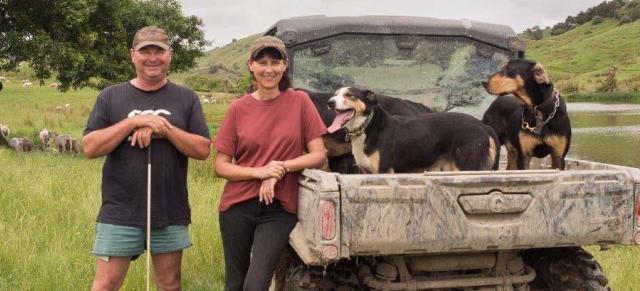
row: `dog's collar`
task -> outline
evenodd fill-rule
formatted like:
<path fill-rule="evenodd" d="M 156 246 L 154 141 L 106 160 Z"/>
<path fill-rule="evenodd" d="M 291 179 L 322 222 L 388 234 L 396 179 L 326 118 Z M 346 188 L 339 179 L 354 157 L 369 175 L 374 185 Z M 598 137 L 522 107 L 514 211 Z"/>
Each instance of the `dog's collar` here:
<path fill-rule="evenodd" d="M 558 92 L 554 88 L 554 93 L 555 101 L 554 108 L 551 114 L 543 121 L 543 113 L 537 108 L 543 104 L 541 104 L 534 107 L 533 111 L 536 122 L 535 127 L 532 127 L 524 118 L 524 113 L 522 116 L 522 123 L 521 127 L 523 131 L 537 135 L 540 135 L 543 127 L 554 117 L 560 104 L 560 100 Z"/>
<path fill-rule="evenodd" d="M 373 117 L 373 111 L 368 115 L 367 115 L 366 119 L 362 126 L 352 131 L 349 130 L 345 128 L 345 130 L 347 134 L 346 139 L 349 140 L 354 137 L 355 137 L 359 136 L 363 134 L 370 123 Z"/>

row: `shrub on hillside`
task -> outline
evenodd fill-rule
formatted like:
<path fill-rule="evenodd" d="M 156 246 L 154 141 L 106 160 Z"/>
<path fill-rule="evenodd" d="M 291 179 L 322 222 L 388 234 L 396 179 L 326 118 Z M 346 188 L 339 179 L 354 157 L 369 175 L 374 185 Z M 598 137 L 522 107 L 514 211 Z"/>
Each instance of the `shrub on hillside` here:
<path fill-rule="evenodd" d="M 617 72 L 617 67 L 612 67 L 608 69 L 606 73 L 602 73 L 606 76 L 603 82 L 602 81 L 597 91 L 600 92 L 607 92 L 609 93 L 616 92 L 618 88 L 617 84 L 617 80 L 616 76 Z"/>
<path fill-rule="evenodd" d="M 237 81 L 233 89 L 233 93 L 239 94 L 243 94 L 247 93 L 252 85 L 252 76 L 248 73 L 246 76 L 241 79 Z"/>
<path fill-rule="evenodd" d="M 541 40 L 543 37 L 543 32 L 538 26 L 534 26 L 531 30 L 530 35 L 531 39 L 536 40 Z"/>
<path fill-rule="evenodd" d="M 185 78 L 185 85 L 193 90 L 198 91 L 204 91 L 208 92 L 215 91 L 221 91 L 221 81 L 217 79 L 208 78 L 203 76 L 197 75 L 193 75 Z"/>
<path fill-rule="evenodd" d="M 630 1 L 624 5 L 618 12 L 617 10 L 616 17 L 620 20 L 620 24 L 630 23 L 640 19 L 640 1 Z"/>
<path fill-rule="evenodd" d="M 620 21 L 620 24 L 624 24 L 633 22 L 630 16 L 623 16 Z"/>
<path fill-rule="evenodd" d="M 559 35 L 568 31 L 568 28 L 566 24 L 564 23 L 559 23 L 555 25 L 554 25 L 550 32 L 552 36 Z"/>
<path fill-rule="evenodd" d="M 594 25 L 597 25 L 603 22 L 604 19 L 600 16 L 595 16 L 592 21 L 593 26 Z"/>
<path fill-rule="evenodd" d="M 559 91 L 564 94 L 573 94 L 577 92 L 579 88 L 578 87 L 576 83 L 571 79 L 565 79 L 567 80 L 562 80 L 557 82 L 557 86 Z"/>

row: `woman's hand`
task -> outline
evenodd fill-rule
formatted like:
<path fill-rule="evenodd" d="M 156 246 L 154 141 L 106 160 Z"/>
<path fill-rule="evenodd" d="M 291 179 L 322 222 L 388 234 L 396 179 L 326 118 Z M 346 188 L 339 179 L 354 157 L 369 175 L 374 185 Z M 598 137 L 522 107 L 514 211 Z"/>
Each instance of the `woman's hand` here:
<path fill-rule="evenodd" d="M 264 180 L 270 178 L 275 178 L 278 180 L 282 178 L 286 174 L 287 170 L 282 161 L 271 161 L 266 165 L 262 167 L 255 168 L 253 175 L 255 179 Z"/>
<path fill-rule="evenodd" d="M 269 178 L 264 180 L 263 179 L 259 192 L 259 201 L 264 203 L 268 205 L 272 203 L 274 199 L 275 194 L 274 189 L 276 184 L 278 180 L 275 178 Z"/>

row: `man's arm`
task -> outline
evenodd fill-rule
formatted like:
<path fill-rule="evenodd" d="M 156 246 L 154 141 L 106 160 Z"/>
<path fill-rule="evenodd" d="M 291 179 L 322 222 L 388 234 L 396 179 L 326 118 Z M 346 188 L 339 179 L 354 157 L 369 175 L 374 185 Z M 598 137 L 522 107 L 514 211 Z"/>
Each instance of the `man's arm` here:
<path fill-rule="evenodd" d="M 174 146 L 183 154 L 188 157 L 200 160 L 205 160 L 209 156 L 210 150 L 210 140 L 202 136 L 184 131 L 174 126 L 172 129 L 166 131 L 165 135 Z"/>
<path fill-rule="evenodd" d="M 150 127 L 156 133 L 163 134 L 173 128 L 169 122 L 163 117 L 151 115 L 139 115 L 127 118 L 115 124 L 105 128 L 93 131 L 85 135 L 82 140 L 85 156 L 91 159 L 106 155 L 112 151 L 121 143 L 123 139 L 127 137 L 136 129 L 140 127 Z"/>

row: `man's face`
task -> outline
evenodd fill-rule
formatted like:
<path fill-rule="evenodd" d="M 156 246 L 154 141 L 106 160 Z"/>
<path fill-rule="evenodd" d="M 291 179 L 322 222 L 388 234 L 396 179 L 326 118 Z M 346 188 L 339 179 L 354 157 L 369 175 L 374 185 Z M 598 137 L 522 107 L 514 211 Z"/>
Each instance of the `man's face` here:
<path fill-rule="evenodd" d="M 151 81 L 160 80 L 166 78 L 171 60 L 171 51 L 168 51 L 153 45 L 149 45 L 136 50 L 138 51 L 131 50 L 131 57 L 136 70 L 137 77 L 140 78 Z"/>

